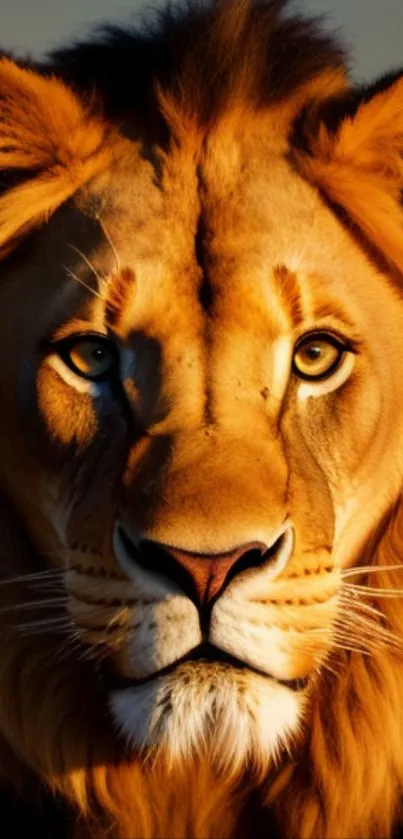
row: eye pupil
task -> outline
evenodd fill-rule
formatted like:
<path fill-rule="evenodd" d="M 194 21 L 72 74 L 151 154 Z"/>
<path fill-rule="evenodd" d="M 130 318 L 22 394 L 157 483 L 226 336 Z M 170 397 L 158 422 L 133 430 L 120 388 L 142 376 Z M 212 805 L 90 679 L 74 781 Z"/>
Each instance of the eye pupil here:
<path fill-rule="evenodd" d="M 315 361 L 319 359 L 322 353 L 322 349 L 319 347 L 314 345 L 310 345 L 312 346 L 308 346 L 305 350 L 305 353 L 308 357 L 310 360 Z"/>

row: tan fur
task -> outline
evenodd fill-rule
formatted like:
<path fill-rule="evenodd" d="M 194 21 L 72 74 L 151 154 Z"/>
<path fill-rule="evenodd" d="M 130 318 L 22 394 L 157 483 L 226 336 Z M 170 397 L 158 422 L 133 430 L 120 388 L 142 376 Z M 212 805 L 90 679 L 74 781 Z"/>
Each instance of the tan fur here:
<path fill-rule="evenodd" d="M 278 97 L 257 95 L 263 58 L 270 40 L 249 3 L 239 2 L 231 14 L 227 3 L 215 4 L 208 35 L 184 54 L 175 84 L 156 77 L 158 119 L 163 117 L 168 138 L 157 131 L 152 148 L 127 127 L 128 115 L 110 122 L 55 76 L 47 77 L 3 59 L 0 63 L 0 166 L 12 179 L 0 198 L 0 249 L 3 260 L 0 287 L 0 488 L 0 782 L 29 800 L 36 780 L 69 803 L 74 817 L 71 839 L 215 839 L 279 836 L 303 839 L 392 836 L 399 820 L 403 785 L 403 613 L 401 608 L 403 540 L 402 304 L 395 282 L 403 263 L 399 198 L 401 189 L 402 81 L 364 103 L 332 133 L 323 123 L 308 135 L 308 149 L 290 148 L 290 131 L 300 111 L 346 90 L 345 70 L 332 59 L 312 75 L 311 69 Z M 241 571 L 218 598 L 210 617 L 208 640 L 248 665 L 241 670 L 222 662 L 185 661 L 159 676 L 202 641 L 197 607 L 173 579 L 127 560 L 113 528 L 117 519 L 131 535 L 200 554 L 219 554 L 256 540 L 272 545 L 285 522 L 292 522 L 294 540 L 284 567 L 271 562 Z M 88 331 L 110 335 L 121 353 L 119 388 L 77 379 L 57 355 L 53 342 Z M 294 346 L 313 328 L 340 333 L 355 347 L 346 377 L 313 384 L 298 380 L 292 365 Z M 132 680 L 130 688 L 108 687 L 105 661 L 114 675 Z M 214 86 L 204 64 L 224 55 Z M 309 684 L 297 693 L 281 682 L 306 677 Z M 368 243 L 383 257 L 383 271 L 368 257 Z M 26 252 L 16 246 L 39 226 Z M 343 222 L 323 196 L 344 208 Z M 273 26 L 275 6 L 263 20 Z"/>

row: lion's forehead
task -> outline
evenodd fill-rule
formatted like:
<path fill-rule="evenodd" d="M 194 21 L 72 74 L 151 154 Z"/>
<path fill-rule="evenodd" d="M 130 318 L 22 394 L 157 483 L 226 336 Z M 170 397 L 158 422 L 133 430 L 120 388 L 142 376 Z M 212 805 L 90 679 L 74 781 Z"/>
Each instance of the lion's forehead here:
<path fill-rule="evenodd" d="M 130 158 L 130 166 L 122 165 L 122 172 L 111 172 L 109 182 L 102 181 L 103 218 L 120 257 L 120 264 L 133 270 L 132 292 L 125 295 L 120 326 L 122 332 L 154 316 L 159 324 L 168 317 L 167 307 L 175 316 L 178 325 L 187 323 L 187 332 L 191 324 L 200 335 L 200 322 L 196 316 L 202 285 L 206 296 L 214 301 L 216 322 L 224 318 L 228 326 L 252 328 L 257 336 L 260 322 L 266 340 L 283 332 L 289 325 L 291 304 L 296 288 L 307 310 L 332 295 L 339 298 L 349 295 L 349 307 L 354 306 L 354 296 L 361 282 L 363 302 L 365 306 L 365 282 L 369 270 L 362 253 L 314 188 L 297 175 L 283 155 L 267 146 L 264 136 L 253 135 L 253 141 L 238 140 L 212 143 L 202 159 L 186 148 L 166 156 L 162 170 L 156 168 L 148 161 Z M 297 276 L 297 285 L 286 281 L 280 267 Z"/>

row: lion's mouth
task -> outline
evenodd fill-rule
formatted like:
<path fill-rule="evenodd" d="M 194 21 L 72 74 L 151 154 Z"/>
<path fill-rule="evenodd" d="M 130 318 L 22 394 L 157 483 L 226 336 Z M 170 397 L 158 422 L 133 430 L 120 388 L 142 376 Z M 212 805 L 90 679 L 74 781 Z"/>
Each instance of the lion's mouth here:
<path fill-rule="evenodd" d="M 309 677 L 284 680 L 279 679 L 257 668 L 250 665 L 221 649 L 209 643 L 205 642 L 192 649 L 184 656 L 176 660 L 171 664 L 144 678 L 140 679 L 129 678 L 120 675 L 108 666 L 103 671 L 103 680 L 107 690 L 122 690 L 132 687 L 138 687 L 169 675 L 177 669 L 182 664 L 194 662 L 219 663 L 233 669 L 250 671 L 296 692 L 303 690 L 309 682 Z"/>

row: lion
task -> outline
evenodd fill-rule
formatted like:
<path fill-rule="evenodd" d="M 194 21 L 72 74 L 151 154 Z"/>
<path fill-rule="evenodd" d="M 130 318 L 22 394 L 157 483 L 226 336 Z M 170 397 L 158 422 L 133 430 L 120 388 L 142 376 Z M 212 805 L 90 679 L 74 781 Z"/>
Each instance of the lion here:
<path fill-rule="evenodd" d="M 0 61 L 0 322 L 1 326 L 0 545 L 0 798 L 18 835 L 64 836 L 68 839 L 197 839 L 393 837 L 400 824 L 403 785 L 403 523 L 401 498 L 403 474 L 403 235 L 401 197 L 403 185 L 403 73 L 394 73 L 363 89 L 349 81 L 342 46 L 314 20 L 297 16 L 287 0 L 220 0 L 167 10 L 147 29 L 124 31 L 112 27 L 32 65 L 4 55 Z"/>

